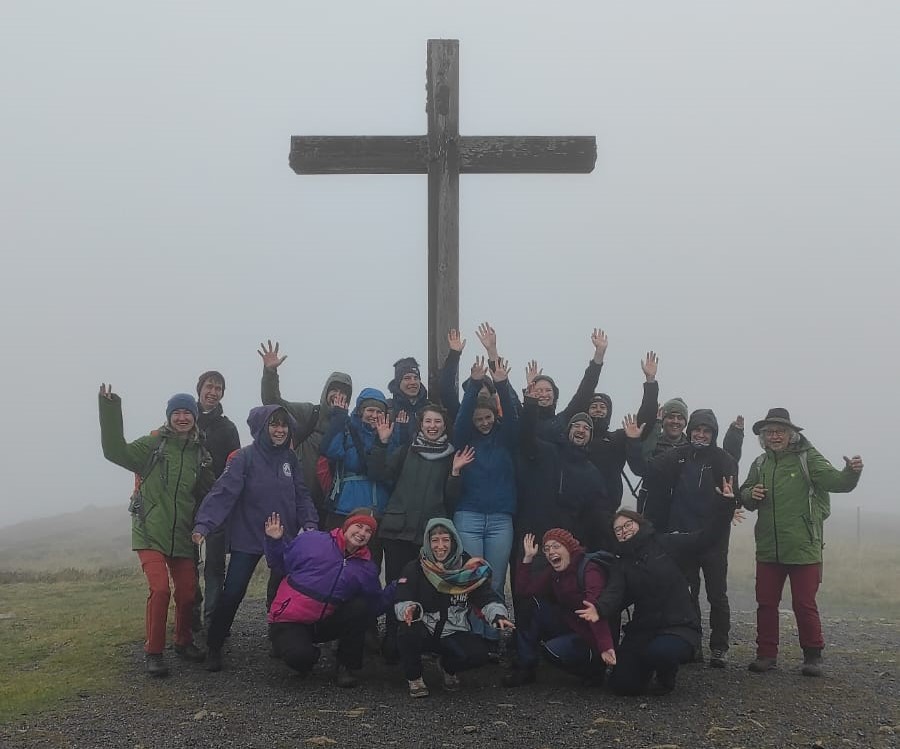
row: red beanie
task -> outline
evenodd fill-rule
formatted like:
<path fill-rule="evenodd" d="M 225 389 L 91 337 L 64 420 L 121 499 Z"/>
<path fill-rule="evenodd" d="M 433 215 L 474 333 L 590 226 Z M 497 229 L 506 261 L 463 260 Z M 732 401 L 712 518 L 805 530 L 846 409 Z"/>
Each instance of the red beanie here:
<path fill-rule="evenodd" d="M 342 531 L 346 531 L 352 524 L 362 524 L 368 526 L 374 535 L 377 529 L 377 520 L 371 515 L 359 513 L 348 516 L 341 527 Z"/>
<path fill-rule="evenodd" d="M 542 540 L 542 545 L 546 545 L 548 541 L 552 540 L 557 542 L 567 549 L 570 555 L 581 549 L 579 542 L 569 531 L 561 528 L 552 528 L 545 533 Z"/>

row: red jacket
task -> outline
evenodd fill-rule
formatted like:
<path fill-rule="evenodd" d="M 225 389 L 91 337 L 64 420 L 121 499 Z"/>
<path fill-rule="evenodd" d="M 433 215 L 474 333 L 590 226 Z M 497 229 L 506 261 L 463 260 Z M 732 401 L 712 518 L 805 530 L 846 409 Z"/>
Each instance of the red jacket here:
<path fill-rule="evenodd" d="M 583 552 L 572 553 L 570 565 L 560 573 L 556 573 L 549 565 L 532 576 L 533 564 L 518 561 L 516 580 L 516 596 L 547 598 L 557 603 L 563 611 L 566 625 L 590 646 L 598 655 L 614 647 L 608 624 L 604 618 L 595 623 L 590 623 L 582 619 L 574 612 L 585 607 L 583 601 L 595 602 L 607 583 L 607 572 L 598 565 L 590 562 L 586 565 L 584 577 L 584 590 L 579 589 L 577 572 Z"/>

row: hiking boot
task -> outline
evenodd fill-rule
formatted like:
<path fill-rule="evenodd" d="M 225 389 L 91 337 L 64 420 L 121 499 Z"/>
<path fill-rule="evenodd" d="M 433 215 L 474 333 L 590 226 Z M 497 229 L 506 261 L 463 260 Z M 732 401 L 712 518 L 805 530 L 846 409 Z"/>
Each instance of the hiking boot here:
<path fill-rule="evenodd" d="M 802 675 L 810 677 L 821 677 L 823 674 L 821 648 L 804 648 L 804 661 L 801 670 Z"/>
<path fill-rule="evenodd" d="M 148 675 L 154 677 L 164 677 L 168 675 L 169 670 L 166 664 L 162 653 L 147 653 L 145 657 L 146 669 Z"/>
<path fill-rule="evenodd" d="M 422 677 L 417 679 L 408 681 L 409 695 L 413 698 L 420 698 L 429 696 L 429 690 Z"/>
<path fill-rule="evenodd" d="M 212 672 L 218 672 L 222 670 L 223 662 L 221 648 L 210 648 L 207 653 L 206 660 L 206 670 Z"/>
<path fill-rule="evenodd" d="M 204 661 L 206 657 L 205 653 L 193 643 L 189 643 L 185 645 L 174 644 L 173 649 L 177 657 L 190 662 L 199 663 Z"/>
<path fill-rule="evenodd" d="M 336 665 L 336 675 L 335 679 L 336 685 L 340 688 L 352 688 L 357 686 L 358 682 L 356 678 L 347 667 L 339 663 Z"/>
<path fill-rule="evenodd" d="M 728 651 L 721 649 L 711 649 L 708 663 L 709 667 L 723 669 L 727 668 L 728 660 Z"/>
<path fill-rule="evenodd" d="M 748 665 L 748 670 L 755 673 L 762 673 L 777 668 L 777 662 L 776 658 L 772 657 L 757 656 L 755 660 Z"/>
<path fill-rule="evenodd" d="M 532 666 L 530 667 L 521 667 L 513 669 L 501 679 L 501 681 L 504 687 L 517 687 L 536 682 L 536 667 Z"/>
<path fill-rule="evenodd" d="M 676 685 L 677 669 L 672 669 L 664 671 L 657 671 L 654 679 L 649 686 L 648 691 L 651 695 L 658 696 L 663 696 L 671 693 L 674 689 Z"/>
<path fill-rule="evenodd" d="M 444 691 L 453 692 L 459 691 L 460 687 L 460 682 L 459 677 L 455 674 L 447 672 L 439 662 L 438 667 L 442 676 L 442 680 Z"/>

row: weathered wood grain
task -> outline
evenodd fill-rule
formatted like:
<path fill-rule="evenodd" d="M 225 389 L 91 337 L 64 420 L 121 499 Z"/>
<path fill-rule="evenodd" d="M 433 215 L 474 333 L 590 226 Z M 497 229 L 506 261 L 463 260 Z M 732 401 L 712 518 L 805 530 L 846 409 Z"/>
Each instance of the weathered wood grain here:
<path fill-rule="evenodd" d="M 460 141 L 460 172 L 465 173 L 588 173 L 593 170 L 596 160 L 596 138 L 589 136 L 542 137 L 538 136 L 463 136 Z"/>
<path fill-rule="evenodd" d="M 424 174 L 427 170 L 428 140 L 423 136 L 295 136 L 291 137 L 290 166 L 298 174 L 386 174 L 390 173 L 407 174 Z"/>

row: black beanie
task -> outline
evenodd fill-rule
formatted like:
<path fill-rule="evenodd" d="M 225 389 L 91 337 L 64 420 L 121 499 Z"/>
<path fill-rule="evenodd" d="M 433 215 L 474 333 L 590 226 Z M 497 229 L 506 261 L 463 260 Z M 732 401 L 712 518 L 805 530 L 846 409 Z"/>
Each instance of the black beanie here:
<path fill-rule="evenodd" d="M 398 385 L 404 374 L 413 373 L 417 376 L 421 378 L 419 365 L 415 358 L 411 357 L 404 357 L 394 363 L 394 378 Z"/>
<path fill-rule="evenodd" d="M 203 373 L 200 376 L 197 383 L 196 389 L 198 396 L 204 383 L 209 379 L 213 379 L 222 383 L 223 394 L 225 390 L 225 380 L 222 374 L 219 371 L 211 370 Z"/>

